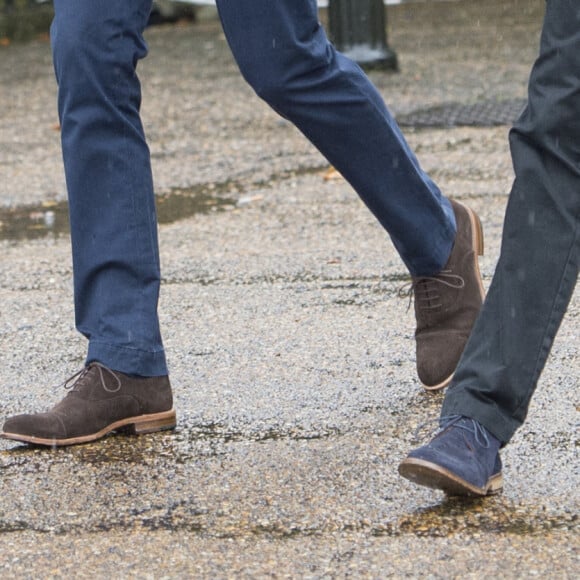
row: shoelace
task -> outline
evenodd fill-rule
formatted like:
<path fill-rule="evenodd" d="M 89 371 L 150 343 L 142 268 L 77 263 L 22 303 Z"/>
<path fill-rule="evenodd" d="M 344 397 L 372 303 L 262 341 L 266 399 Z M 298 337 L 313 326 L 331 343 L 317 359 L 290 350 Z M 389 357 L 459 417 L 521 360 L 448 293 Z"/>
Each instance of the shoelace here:
<path fill-rule="evenodd" d="M 491 444 L 487 430 L 477 421 L 473 419 L 460 415 L 451 415 L 451 416 L 440 417 L 440 427 L 436 434 L 440 433 L 451 426 L 465 430 L 473 434 L 476 442 L 482 447 L 488 449 Z M 463 423 L 459 421 L 464 420 Z"/>
<path fill-rule="evenodd" d="M 461 415 L 451 415 L 429 420 L 417 427 L 413 435 L 413 440 L 418 441 L 419 435 L 425 431 L 427 427 L 435 423 L 439 424 L 436 430 L 429 439 L 432 439 L 447 429 L 452 426 L 465 430 L 473 434 L 476 442 L 485 449 L 489 448 L 491 444 L 487 430 L 475 420 Z M 461 419 L 465 421 L 460 423 Z"/>
<path fill-rule="evenodd" d="M 410 308 L 413 295 L 415 296 L 416 304 L 420 310 L 431 310 L 439 308 L 442 306 L 438 289 L 439 283 L 451 288 L 460 289 L 465 288 L 465 281 L 461 276 L 454 274 L 449 270 L 443 270 L 436 276 L 430 276 L 418 277 L 403 286 L 399 290 L 399 297 L 409 297 L 408 309 Z"/>
<path fill-rule="evenodd" d="M 93 362 L 88 365 L 64 381 L 62 385 L 66 390 L 75 390 L 82 382 L 92 368 L 96 368 L 98 370 L 102 386 L 105 391 L 112 393 L 118 392 L 122 385 L 120 378 L 112 370 L 98 362 Z M 116 383 L 116 388 L 111 389 L 106 385 L 104 372 L 106 372 L 113 377 Z"/>

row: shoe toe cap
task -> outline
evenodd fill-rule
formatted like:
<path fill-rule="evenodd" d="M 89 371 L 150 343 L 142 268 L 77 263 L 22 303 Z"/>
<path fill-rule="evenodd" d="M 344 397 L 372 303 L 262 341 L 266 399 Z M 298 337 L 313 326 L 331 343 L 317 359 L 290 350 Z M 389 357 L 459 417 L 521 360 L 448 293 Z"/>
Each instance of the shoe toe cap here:
<path fill-rule="evenodd" d="M 19 436 L 25 437 L 44 438 L 66 437 L 66 431 L 62 422 L 55 414 L 46 413 L 32 415 L 26 414 L 14 416 L 6 420 L 3 427 L 3 434 L 11 436 L 16 439 Z"/>
<path fill-rule="evenodd" d="M 445 336 L 439 333 L 432 333 L 417 340 L 417 370 L 420 381 L 427 389 L 436 389 L 445 387 L 449 382 L 455 371 L 465 345 L 466 339 L 464 335 L 459 333 L 454 335 L 446 334 Z M 442 344 L 444 344 L 445 356 L 441 356 Z"/>

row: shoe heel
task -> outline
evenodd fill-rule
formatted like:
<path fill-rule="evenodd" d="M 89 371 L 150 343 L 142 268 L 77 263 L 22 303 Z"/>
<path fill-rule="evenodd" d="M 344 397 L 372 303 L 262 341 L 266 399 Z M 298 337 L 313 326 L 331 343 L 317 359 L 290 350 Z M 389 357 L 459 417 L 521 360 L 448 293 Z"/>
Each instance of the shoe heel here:
<path fill-rule="evenodd" d="M 501 493 L 503 489 L 503 476 L 501 473 L 494 476 L 488 484 L 487 495 L 495 495 Z"/>
<path fill-rule="evenodd" d="M 473 228 L 473 243 L 478 256 L 482 256 L 485 249 L 485 245 L 483 239 L 483 227 L 480 220 L 478 215 L 474 211 L 468 210 L 471 215 L 471 224 Z"/>
<path fill-rule="evenodd" d="M 136 419 L 129 427 L 131 432 L 136 435 L 143 434 L 152 433 L 165 430 L 170 430 L 176 428 L 176 412 L 172 409 L 171 411 L 143 416 Z"/>
<path fill-rule="evenodd" d="M 484 236 L 483 229 L 481 221 L 479 217 L 475 212 L 471 211 L 472 219 L 473 232 L 474 242 L 478 256 L 484 256 Z"/>

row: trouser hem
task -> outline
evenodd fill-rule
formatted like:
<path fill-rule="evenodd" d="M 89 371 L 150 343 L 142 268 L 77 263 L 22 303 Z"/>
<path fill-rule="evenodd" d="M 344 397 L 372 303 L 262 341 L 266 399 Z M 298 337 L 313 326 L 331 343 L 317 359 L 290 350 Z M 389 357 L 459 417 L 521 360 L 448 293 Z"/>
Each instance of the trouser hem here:
<path fill-rule="evenodd" d="M 153 376 L 163 376 L 168 375 L 168 372 L 164 350 L 151 352 L 134 348 L 112 345 L 95 341 L 90 341 L 86 362 L 98 362 L 114 370 L 127 374 L 150 377 Z"/>
<path fill-rule="evenodd" d="M 495 403 L 486 404 L 470 395 L 468 391 L 469 386 L 454 390 L 452 386 L 448 391 L 441 412 L 442 417 L 454 415 L 462 415 L 476 420 L 495 436 L 505 446 L 512 438 L 520 425 L 509 418 L 497 407 Z M 478 386 L 473 386 L 473 391 L 478 392 Z"/>

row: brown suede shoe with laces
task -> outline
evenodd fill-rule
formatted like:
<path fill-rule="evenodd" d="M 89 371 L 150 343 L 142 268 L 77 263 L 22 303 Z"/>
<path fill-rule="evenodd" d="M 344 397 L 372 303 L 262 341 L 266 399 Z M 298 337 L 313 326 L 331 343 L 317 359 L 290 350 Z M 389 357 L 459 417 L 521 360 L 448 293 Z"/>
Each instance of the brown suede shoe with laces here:
<path fill-rule="evenodd" d="M 66 397 L 51 410 L 45 413 L 17 415 L 6 420 L 1 437 L 37 445 L 56 446 L 66 446 L 94 441 L 114 431 L 124 430 L 134 434 L 150 433 L 175 428 L 176 421 L 171 388 L 168 377 L 133 377 L 110 369 L 98 363 L 92 363 L 64 383 L 70 390 Z"/>
<path fill-rule="evenodd" d="M 416 339 L 416 355 L 418 376 L 426 390 L 443 389 L 451 380 L 482 305 L 485 295 L 478 264 L 478 255 L 483 255 L 484 247 L 482 226 L 478 217 L 474 212 L 459 202 L 451 200 L 457 223 L 457 232 L 455 242 L 449 259 L 443 270 L 435 276 L 413 278 L 412 288 L 417 326 L 415 335 Z"/>

